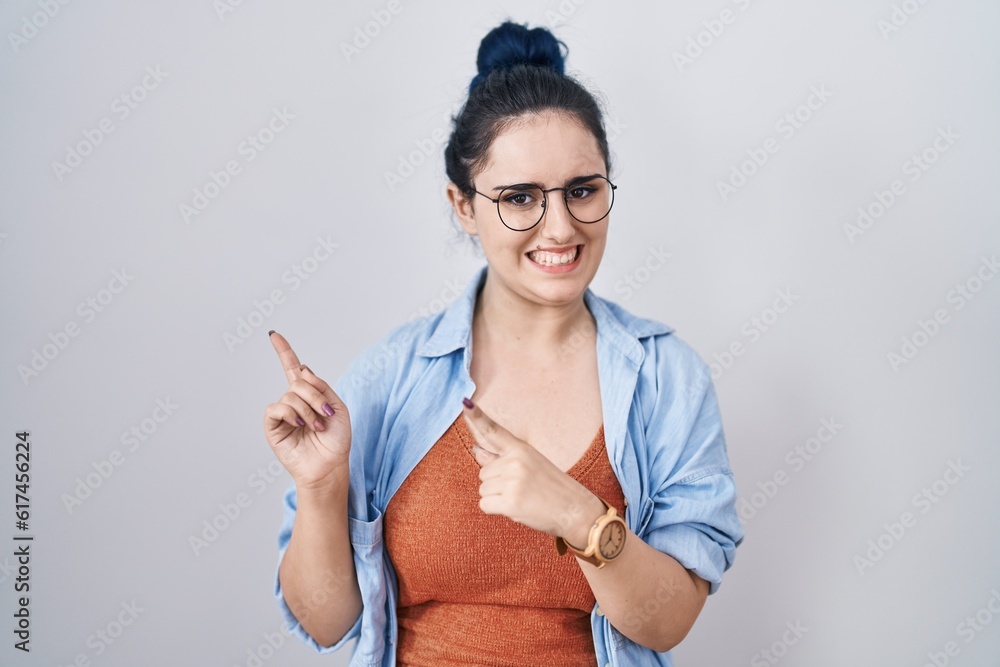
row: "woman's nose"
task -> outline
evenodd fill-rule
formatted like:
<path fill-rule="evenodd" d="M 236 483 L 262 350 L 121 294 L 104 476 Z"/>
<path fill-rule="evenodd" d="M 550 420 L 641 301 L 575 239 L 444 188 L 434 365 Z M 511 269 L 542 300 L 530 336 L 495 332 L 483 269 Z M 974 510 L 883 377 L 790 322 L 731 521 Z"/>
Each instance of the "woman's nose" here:
<path fill-rule="evenodd" d="M 554 196 L 547 194 L 543 206 L 543 212 L 540 224 L 547 226 L 547 229 L 553 237 L 566 237 L 571 236 L 574 231 L 573 226 L 574 219 L 570 213 L 566 202 L 564 198 L 559 196 Z"/>

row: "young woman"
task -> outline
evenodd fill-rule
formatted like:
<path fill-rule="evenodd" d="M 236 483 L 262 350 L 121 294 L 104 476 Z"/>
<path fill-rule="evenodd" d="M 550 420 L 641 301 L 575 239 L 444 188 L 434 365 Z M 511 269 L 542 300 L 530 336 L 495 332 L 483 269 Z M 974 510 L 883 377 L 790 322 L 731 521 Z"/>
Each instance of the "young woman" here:
<path fill-rule="evenodd" d="M 285 496 L 285 521 L 279 532 L 275 596 L 292 632 L 321 654 L 357 638 L 350 665 L 629 665 L 672 665 L 669 651 L 683 639 L 732 562 L 743 537 L 718 405 L 708 366 L 666 324 L 637 316 L 589 290 L 604 253 L 615 195 L 602 112 L 592 96 L 565 72 L 560 44 L 549 31 L 505 22 L 484 37 L 478 55 L 478 69 L 446 149 L 447 193 L 462 229 L 477 239 L 487 260 L 462 295 L 445 310 L 398 326 L 353 362 L 332 388 L 302 364 L 280 333 L 271 336 L 290 383 L 288 392 L 266 409 L 265 432 L 274 452 L 294 479 Z"/>

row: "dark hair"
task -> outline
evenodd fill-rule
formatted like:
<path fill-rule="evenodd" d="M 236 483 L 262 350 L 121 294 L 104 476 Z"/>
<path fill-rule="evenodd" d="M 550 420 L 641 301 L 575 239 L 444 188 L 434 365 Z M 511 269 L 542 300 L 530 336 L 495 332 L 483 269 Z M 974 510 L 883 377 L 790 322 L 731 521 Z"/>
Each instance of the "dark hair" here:
<path fill-rule="evenodd" d="M 531 29 L 508 20 L 491 30 L 481 41 L 477 58 L 478 73 L 470 83 L 468 99 L 452 120 L 454 127 L 445 150 L 446 174 L 466 196 L 473 196 L 472 177 L 485 166 L 491 145 L 497 136 L 525 115 L 551 110 L 568 113 L 593 134 L 602 153 L 609 174 L 611 169 L 608 143 L 601 110 L 593 96 L 575 79 L 564 74 L 564 56 L 559 47 L 566 45 L 545 28 Z"/>

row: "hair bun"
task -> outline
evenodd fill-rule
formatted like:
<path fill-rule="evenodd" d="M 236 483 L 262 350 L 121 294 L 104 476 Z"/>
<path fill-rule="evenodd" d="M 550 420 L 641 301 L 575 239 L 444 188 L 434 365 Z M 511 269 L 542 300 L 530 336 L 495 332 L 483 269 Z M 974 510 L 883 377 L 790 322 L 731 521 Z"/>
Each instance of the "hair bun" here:
<path fill-rule="evenodd" d="M 477 57 L 478 74 L 473 78 L 469 88 L 470 92 L 486 78 L 492 71 L 509 69 L 520 64 L 529 64 L 551 68 L 561 75 L 564 75 L 564 57 L 559 45 L 566 46 L 546 28 L 538 28 L 530 29 L 525 25 L 515 23 L 508 20 L 491 30 L 481 41 Z"/>

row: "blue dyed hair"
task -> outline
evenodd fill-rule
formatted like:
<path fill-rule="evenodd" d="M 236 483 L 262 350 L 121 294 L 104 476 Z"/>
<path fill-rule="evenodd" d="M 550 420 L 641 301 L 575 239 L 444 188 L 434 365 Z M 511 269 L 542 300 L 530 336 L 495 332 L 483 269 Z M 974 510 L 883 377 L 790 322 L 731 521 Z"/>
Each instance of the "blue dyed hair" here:
<path fill-rule="evenodd" d="M 506 21 L 486 35 L 481 42 L 477 58 L 478 73 L 470 83 L 469 92 L 482 83 L 493 70 L 508 69 L 517 64 L 530 64 L 550 68 L 564 76 L 564 57 L 559 47 L 567 46 L 555 37 L 551 32 L 543 28 L 528 29 L 526 25 L 521 25 Z"/>
<path fill-rule="evenodd" d="M 452 117 L 453 129 L 445 150 L 445 166 L 448 177 L 468 197 L 473 197 L 473 177 L 486 166 L 491 146 L 496 137 L 524 116 L 550 110 L 567 113 L 593 134 L 602 153 L 609 176 L 611 169 L 608 144 L 602 112 L 594 97 L 577 81 L 564 73 L 564 56 L 560 48 L 567 46 L 545 28 L 530 28 L 508 20 L 491 30 L 481 41 L 477 58 L 478 73 L 470 82 L 468 98 L 456 116 Z"/>

